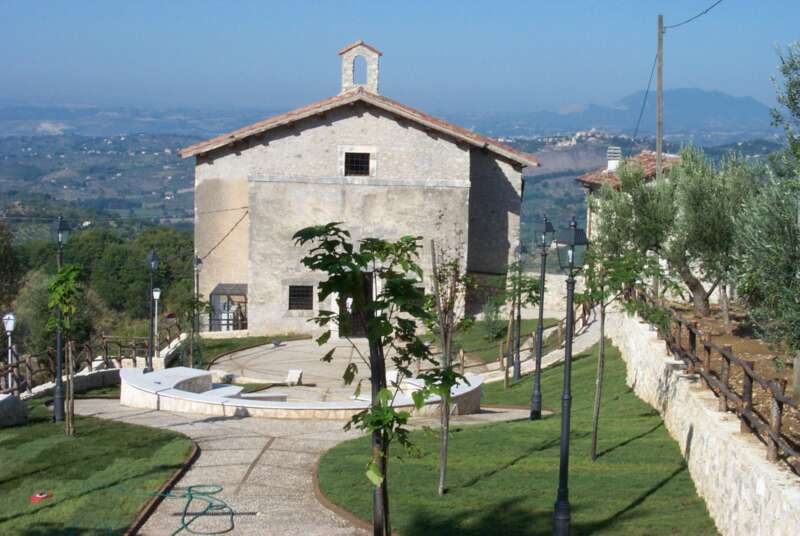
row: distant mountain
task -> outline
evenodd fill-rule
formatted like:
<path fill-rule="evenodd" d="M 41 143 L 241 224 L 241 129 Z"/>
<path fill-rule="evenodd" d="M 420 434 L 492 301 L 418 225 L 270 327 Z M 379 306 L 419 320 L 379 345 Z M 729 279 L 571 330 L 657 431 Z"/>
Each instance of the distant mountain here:
<path fill-rule="evenodd" d="M 665 137 L 677 140 L 693 140 L 700 144 L 717 143 L 729 143 L 753 138 L 774 136 L 778 131 L 770 126 L 769 107 L 750 97 L 735 97 L 722 92 L 685 88 L 664 91 Z M 645 92 L 641 90 L 626 96 L 612 106 L 592 105 L 567 113 L 544 111 L 528 113 L 481 113 L 450 116 L 453 120 L 490 135 L 499 136 L 535 136 L 595 129 L 632 135 L 640 112 Z M 652 91 L 648 96 L 638 135 L 652 135 L 655 131 L 655 95 Z"/>

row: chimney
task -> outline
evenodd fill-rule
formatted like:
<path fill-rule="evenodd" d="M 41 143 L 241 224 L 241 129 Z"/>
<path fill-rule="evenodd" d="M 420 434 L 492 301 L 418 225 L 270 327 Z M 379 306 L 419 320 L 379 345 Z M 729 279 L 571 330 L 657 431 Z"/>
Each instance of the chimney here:
<path fill-rule="evenodd" d="M 609 146 L 607 150 L 607 171 L 612 172 L 617 170 L 620 164 L 622 159 L 621 152 L 621 148 L 617 146 Z"/>

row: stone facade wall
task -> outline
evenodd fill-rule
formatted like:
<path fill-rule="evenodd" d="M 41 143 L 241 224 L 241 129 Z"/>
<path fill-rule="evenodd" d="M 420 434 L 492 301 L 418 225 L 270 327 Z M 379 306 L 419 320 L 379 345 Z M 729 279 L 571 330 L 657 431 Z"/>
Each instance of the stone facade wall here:
<path fill-rule="evenodd" d="M 470 152 L 470 165 L 469 174 L 471 187 L 469 205 L 469 235 L 468 270 L 475 273 L 492 274 L 506 274 L 508 262 L 513 262 L 519 238 L 519 222 L 522 180 L 522 171 L 489 152 L 472 148 Z"/>
<path fill-rule="evenodd" d="M 291 236 L 304 226 L 338 221 L 351 230 L 354 239 L 370 236 L 393 239 L 407 234 L 425 237 L 420 263 L 427 272 L 430 268 L 429 238 L 460 247 L 471 270 L 503 274 L 518 236 L 521 171 L 489 152 L 480 151 L 368 105 L 359 103 L 303 120 L 302 124 L 281 127 L 199 158 L 196 170 L 196 248 L 201 257 L 217 246 L 204 262 L 200 277 L 200 293 L 206 297 L 217 283 L 248 283 L 248 334 L 315 331 L 307 321 L 315 311 L 288 311 L 288 285 L 316 284 L 321 276 L 308 273 L 300 264 L 304 251 L 294 245 Z M 368 152 L 371 164 L 369 176 L 344 176 L 345 152 Z M 230 232 L 243 213 L 237 207 L 249 207 L 247 216 Z M 471 223 L 477 224 L 478 231 L 470 232 Z M 220 239 L 229 231 L 230 235 L 218 246 Z"/>
<path fill-rule="evenodd" d="M 469 201 L 469 151 L 447 140 L 435 137 L 411 125 L 401 124 L 384 114 L 358 107 L 354 110 L 340 110 L 323 119 L 314 119 L 295 135 L 286 137 L 277 132 L 267 144 L 252 148 L 258 168 L 252 170 L 249 204 L 251 208 L 249 296 L 249 333 L 307 332 L 316 330 L 308 321 L 316 311 L 288 310 L 288 285 L 316 285 L 323 276 L 306 270 L 299 262 L 307 251 L 294 245 L 292 235 L 302 227 L 338 221 L 350 230 L 355 240 L 365 237 L 396 239 L 404 235 L 425 236 L 420 262 L 426 270 L 431 265 L 428 239 L 446 236 L 466 250 L 466 234 L 456 238 L 455 231 L 467 226 Z M 369 151 L 374 164 L 370 176 L 344 177 L 343 154 L 345 150 Z M 329 302 L 325 308 L 335 308 Z"/>
<path fill-rule="evenodd" d="M 215 158 L 198 156 L 195 168 L 195 211 L 194 228 L 195 252 L 201 258 L 205 257 L 199 277 L 199 294 L 207 301 L 211 292 L 217 283 L 246 283 L 249 252 L 249 235 L 250 215 L 245 210 L 232 210 L 248 206 L 248 164 L 239 160 L 234 151 L 222 150 L 214 152 Z M 207 324 L 207 315 L 201 315 L 202 326 Z"/>
<path fill-rule="evenodd" d="M 766 461 L 766 448 L 751 433 L 741 434 L 738 417 L 731 413 L 721 413 L 716 410 L 716 397 L 701 385 L 696 376 L 686 376 L 682 362 L 671 359 L 666 352 L 664 342 L 658 339 L 654 330 L 639 320 L 620 313 L 609 314 L 607 325 L 608 334 L 620 350 L 627 367 L 627 382 L 638 396 L 660 412 L 668 431 L 680 445 L 699 495 L 704 499 L 720 533 L 726 536 L 752 536 L 756 535 L 787 536 L 797 534 L 800 526 L 800 479 L 784 466 Z"/>

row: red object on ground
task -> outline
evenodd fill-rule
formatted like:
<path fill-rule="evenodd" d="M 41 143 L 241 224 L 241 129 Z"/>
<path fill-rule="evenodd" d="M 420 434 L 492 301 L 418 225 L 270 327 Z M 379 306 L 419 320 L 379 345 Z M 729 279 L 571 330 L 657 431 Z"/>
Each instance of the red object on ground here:
<path fill-rule="evenodd" d="M 52 492 L 46 491 L 39 491 L 30 497 L 31 504 L 36 504 L 46 499 L 53 497 Z"/>

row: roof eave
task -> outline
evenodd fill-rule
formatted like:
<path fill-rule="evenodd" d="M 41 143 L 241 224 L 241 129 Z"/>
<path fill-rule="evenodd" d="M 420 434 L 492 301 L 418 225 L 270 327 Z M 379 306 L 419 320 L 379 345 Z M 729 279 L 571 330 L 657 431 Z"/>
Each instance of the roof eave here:
<path fill-rule="evenodd" d="M 362 101 L 393 114 L 404 118 L 446 135 L 450 136 L 475 147 L 489 150 L 522 166 L 540 167 L 540 163 L 534 157 L 526 157 L 497 143 L 489 143 L 483 140 L 478 140 L 420 117 L 401 108 L 396 107 L 378 98 L 372 98 L 370 94 L 359 89 L 351 95 L 314 109 L 301 113 L 292 115 L 291 113 L 279 121 L 272 122 L 264 121 L 250 127 L 246 127 L 214 139 L 189 146 L 178 151 L 183 159 L 203 154 L 272 129 L 288 124 L 358 101 Z"/>

